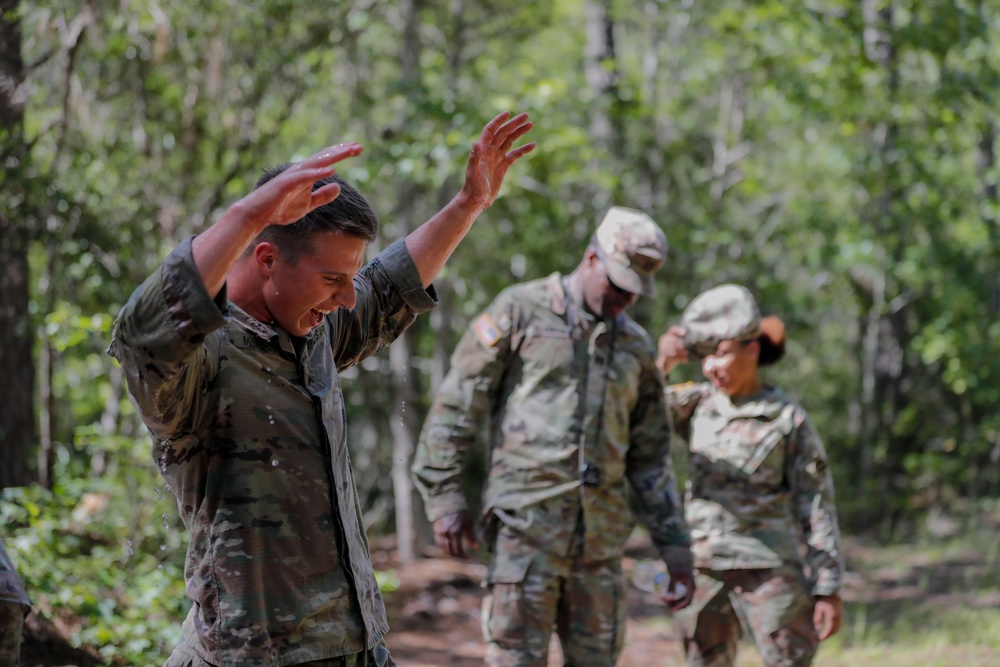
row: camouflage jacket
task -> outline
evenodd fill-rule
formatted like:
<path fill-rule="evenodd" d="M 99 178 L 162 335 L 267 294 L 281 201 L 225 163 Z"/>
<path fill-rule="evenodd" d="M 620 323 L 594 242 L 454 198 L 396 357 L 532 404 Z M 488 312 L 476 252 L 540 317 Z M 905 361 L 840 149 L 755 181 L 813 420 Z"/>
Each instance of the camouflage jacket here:
<path fill-rule="evenodd" d="M 387 630 L 384 605 L 373 573 L 346 441 L 345 410 L 337 373 L 385 347 L 436 301 L 432 291 L 425 290 L 402 240 L 389 247 L 355 277 L 356 309 L 336 311 L 306 338 L 294 339 L 284 331 L 254 319 L 220 295 L 212 301 L 193 264 L 190 238 L 134 293 L 117 320 L 109 352 L 122 363 L 132 398 L 153 438 L 153 457 L 174 496 L 190 537 L 185 567 L 186 590 L 194 603 L 183 628 L 179 652 L 196 654 L 218 666 L 289 665 L 363 651 L 374 646 Z"/>
<path fill-rule="evenodd" d="M 642 516 L 656 546 L 688 545 L 689 538 L 668 454 L 670 435 L 660 378 L 654 365 L 655 350 L 645 331 L 624 314 L 612 321 L 599 321 L 586 313 L 577 299 L 568 298 L 561 275 L 557 275 L 505 289 L 473 323 L 454 351 L 451 368 L 434 402 L 422 432 L 412 471 L 431 520 L 467 508 L 460 485 L 464 454 L 479 434 L 480 424 L 488 421 L 491 468 L 485 492 L 484 513 L 488 523 L 495 517 L 554 555 L 570 555 L 574 534 L 582 520 L 584 557 L 591 562 L 620 557 L 633 525 L 627 498 L 626 480 L 634 490 Z M 591 486 L 581 483 L 581 467 L 589 463 L 597 479 Z"/>
<path fill-rule="evenodd" d="M 30 602 L 11 559 L 8 554 L 2 541 L 0 541 L 0 602 L 19 604 L 24 608 L 25 613 L 30 612 Z"/>
<path fill-rule="evenodd" d="M 686 499 L 686 517 L 691 528 L 696 566 L 720 569 L 767 568 L 789 563 L 803 563 L 812 582 L 814 596 L 836 593 L 841 585 L 843 564 L 831 476 L 825 449 L 802 407 L 789 400 L 780 390 L 768 388 L 748 401 L 737 405 L 707 383 L 669 386 L 668 401 L 676 433 L 688 443 L 690 451 Z"/>

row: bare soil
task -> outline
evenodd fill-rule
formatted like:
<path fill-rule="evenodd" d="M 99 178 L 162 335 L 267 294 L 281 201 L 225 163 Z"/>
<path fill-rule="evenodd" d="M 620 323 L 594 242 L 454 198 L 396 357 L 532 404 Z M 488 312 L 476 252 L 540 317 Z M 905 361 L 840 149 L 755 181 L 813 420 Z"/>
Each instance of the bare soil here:
<path fill-rule="evenodd" d="M 372 554 L 376 568 L 393 568 L 399 581 L 399 589 L 385 594 L 390 626 L 387 644 L 396 662 L 402 667 L 483 667 L 485 647 L 480 627 L 481 602 L 485 592 L 482 584 L 486 570 L 485 564 L 438 556 L 435 550 L 428 550 L 429 557 L 404 564 L 397 563 L 393 552 L 376 549 Z M 682 653 L 666 608 L 655 595 L 629 587 L 628 596 L 629 615 L 624 650 L 617 667 L 631 667 L 682 663 Z M 648 543 L 639 538 L 630 542 L 623 565 L 628 573 L 636 561 L 655 557 Z M 553 639 L 550 649 L 549 663 L 551 667 L 562 665 L 562 657 L 557 639 Z"/>

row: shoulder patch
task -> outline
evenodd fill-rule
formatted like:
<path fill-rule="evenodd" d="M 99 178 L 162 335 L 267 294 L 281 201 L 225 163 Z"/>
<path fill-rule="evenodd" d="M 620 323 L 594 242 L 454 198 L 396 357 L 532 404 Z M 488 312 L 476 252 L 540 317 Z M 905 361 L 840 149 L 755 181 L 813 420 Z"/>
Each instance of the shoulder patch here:
<path fill-rule="evenodd" d="M 475 320 L 472 325 L 472 330 L 480 342 L 486 347 L 491 347 L 497 343 L 502 337 L 501 330 L 489 315 L 484 313 Z"/>

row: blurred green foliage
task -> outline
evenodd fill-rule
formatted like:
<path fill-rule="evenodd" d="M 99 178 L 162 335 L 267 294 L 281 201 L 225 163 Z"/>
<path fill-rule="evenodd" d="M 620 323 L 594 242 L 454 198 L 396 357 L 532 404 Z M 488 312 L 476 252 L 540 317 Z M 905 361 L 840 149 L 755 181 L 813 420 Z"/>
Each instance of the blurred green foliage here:
<path fill-rule="evenodd" d="M 954 513 L 976 523 L 986 500 L 1000 496 L 1000 234 L 997 156 L 1000 7 L 986 2 L 803 2 L 727 0 L 711 3 L 454 0 L 345 0 L 313 6 L 286 0 L 88 3 L 19 4 L 26 75 L 24 137 L 30 159 L 2 177 L 1 210 L 31 230 L 32 303 L 25 317 L 37 334 L 39 373 L 47 373 L 52 395 L 36 397 L 39 419 L 50 425 L 51 489 L 7 490 L 2 507 L 9 543 L 42 615 L 78 614 L 85 620 L 74 637 L 127 664 L 152 664 L 172 642 L 186 607 L 182 586 L 183 530 L 148 455 L 148 438 L 122 392 L 120 373 L 104 353 L 116 309 L 179 239 L 204 228 L 253 184 L 262 165 L 305 157 L 329 142 L 359 140 L 366 151 L 341 171 L 367 195 L 384 222 L 380 248 L 432 215 L 459 189 L 469 146 L 487 120 L 503 110 L 530 112 L 539 148 L 511 172 L 501 198 L 478 222 L 437 282 L 442 306 L 411 329 L 415 354 L 406 362 L 419 391 L 404 407 L 422 416 L 447 357 L 468 321 L 506 284 L 575 268 L 600 210 L 612 202 L 649 210 L 664 227 L 672 246 L 656 300 L 637 303 L 634 315 L 656 336 L 699 290 L 730 280 L 750 286 L 766 312 L 783 316 L 790 335 L 788 357 L 767 376 L 804 403 L 828 443 L 845 530 L 899 539 L 921 531 L 927 511 Z M 387 357 L 379 356 L 344 378 L 354 462 L 371 531 L 393 531 L 391 419 L 398 404 Z M 468 483 L 474 495 L 486 458 L 473 458 Z M 84 498 L 108 498 L 95 513 L 80 509 Z M 676 380 L 698 377 L 689 367 Z"/>

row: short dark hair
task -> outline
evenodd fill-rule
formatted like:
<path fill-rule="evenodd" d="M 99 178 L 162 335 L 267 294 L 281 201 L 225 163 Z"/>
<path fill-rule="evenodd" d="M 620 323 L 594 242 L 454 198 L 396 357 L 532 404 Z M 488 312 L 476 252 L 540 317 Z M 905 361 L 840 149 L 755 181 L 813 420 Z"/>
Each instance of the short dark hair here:
<path fill-rule="evenodd" d="M 336 174 L 315 182 L 313 190 L 331 183 L 339 183 L 341 191 L 336 199 L 315 209 L 299 220 L 289 225 L 269 225 L 253 241 L 247 251 L 263 242 L 271 242 L 294 263 L 311 248 L 311 236 L 320 231 L 336 232 L 371 243 L 377 237 L 378 219 L 373 209 L 364 197 L 345 180 Z M 257 189 L 277 176 L 290 167 L 292 163 L 283 163 L 263 170 L 253 189 Z"/>

